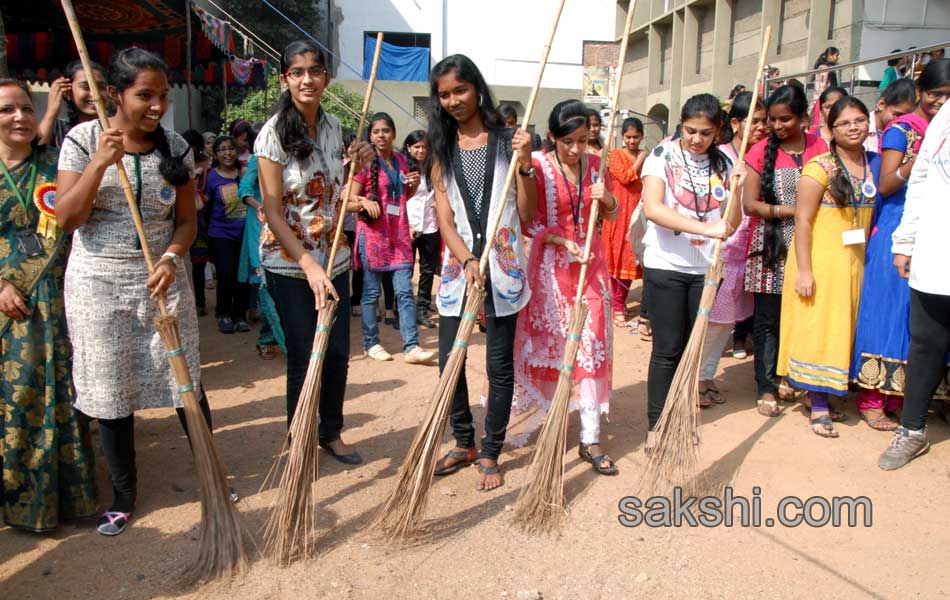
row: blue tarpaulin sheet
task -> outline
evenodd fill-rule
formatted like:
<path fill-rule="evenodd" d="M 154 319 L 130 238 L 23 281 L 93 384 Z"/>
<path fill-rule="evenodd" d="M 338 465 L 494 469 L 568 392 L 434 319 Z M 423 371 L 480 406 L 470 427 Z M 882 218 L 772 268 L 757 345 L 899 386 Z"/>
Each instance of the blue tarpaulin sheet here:
<path fill-rule="evenodd" d="M 397 46 L 383 41 L 377 73 L 377 78 L 381 80 L 413 81 L 427 81 L 429 72 L 430 50 L 426 48 Z M 364 41 L 364 56 L 363 79 L 369 79 L 376 43 L 376 37 L 367 35 Z"/>

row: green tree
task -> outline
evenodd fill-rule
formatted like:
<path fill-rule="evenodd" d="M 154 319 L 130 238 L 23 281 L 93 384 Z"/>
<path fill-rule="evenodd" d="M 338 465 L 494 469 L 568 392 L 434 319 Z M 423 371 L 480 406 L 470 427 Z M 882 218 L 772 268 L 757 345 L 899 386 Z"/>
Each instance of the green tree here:
<path fill-rule="evenodd" d="M 242 119 L 252 123 L 264 121 L 271 116 L 273 108 L 281 92 L 278 77 L 274 75 L 269 78 L 267 90 L 253 90 L 240 102 L 228 105 L 227 118 L 229 123 L 238 119 Z M 359 114 L 362 107 L 363 99 L 361 95 L 347 91 L 340 84 L 332 83 L 328 90 L 335 98 L 330 98 L 329 94 L 325 94 L 321 105 L 327 112 L 339 119 L 344 131 L 355 131 L 357 127 L 357 119 L 352 112 Z M 221 111 L 221 120 L 224 121 L 224 111 Z M 353 112 L 346 109 L 343 104 L 350 108 Z"/>

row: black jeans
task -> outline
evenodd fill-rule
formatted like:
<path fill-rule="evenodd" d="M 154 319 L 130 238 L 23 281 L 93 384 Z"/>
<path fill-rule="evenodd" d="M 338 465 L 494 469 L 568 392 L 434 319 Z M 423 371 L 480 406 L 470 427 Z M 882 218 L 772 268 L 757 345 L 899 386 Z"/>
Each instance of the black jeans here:
<path fill-rule="evenodd" d="M 663 410 L 675 374 L 695 321 L 700 303 L 705 275 L 699 274 L 689 274 L 668 270 L 644 268 L 644 289 L 650 300 L 650 320 L 653 336 L 647 383 L 649 429 L 653 430 Z"/>
<path fill-rule="evenodd" d="M 206 291 L 205 268 L 208 263 L 192 263 L 192 277 L 196 307 L 202 309 L 206 309 Z"/>
<path fill-rule="evenodd" d="M 429 234 L 420 234 L 413 242 L 413 249 L 419 263 L 419 271 L 418 290 L 416 298 L 416 307 L 428 310 L 432 310 L 432 287 L 434 275 L 441 271 L 439 262 L 441 246 L 441 234 L 437 231 Z"/>
<path fill-rule="evenodd" d="M 214 237 L 209 240 L 216 270 L 217 284 L 215 314 L 216 318 L 230 318 L 235 321 L 245 320 L 250 298 L 250 286 L 246 283 L 238 281 L 238 269 L 242 241 Z"/>
<path fill-rule="evenodd" d="M 907 429 L 920 430 L 925 426 L 929 403 L 934 393 L 947 372 L 947 358 L 950 351 L 950 296 L 930 294 L 911 289 L 910 296 L 910 343 L 906 368 L 906 379 L 904 404 L 900 423 Z"/>
<path fill-rule="evenodd" d="M 134 438 L 134 413 L 126 417 L 115 419 L 98 419 L 101 445 L 109 470 L 113 491 L 113 502 L 108 510 L 128 513 L 133 511 L 137 494 L 137 473 Z M 204 389 L 200 387 L 199 404 L 203 416 L 210 432 L 212 429 L 212 423 L 210 409 Z M 187 437 L 188 431 L 185 422 L 184 408 L 176 408 L 176 412 Z"/>
<path fill-rule="evenodd" d="M 362 269 L 352 269 L 350 302 L 351 306 L 358 306 L 361 304 L 363 284 L 363 273 Z M 355 232 L 351 231 L 344 231 L 351 252 L 356 252 L 355 236 Z"/>
<path fill-rule="evenodd" d="M 514 384 L 513 348 L 518 314 L 503 317 L 486 317 L 487 336 L 486 353 L 486 363 L 489 386 L 488 404 L 485 420 L 485 434 L 482 440 L 481 458 L 496 460 L 500 455 L 510 416 Z M 475 448 L 475 432 L 469 398 L 465 368 L 463 364 L 452 403 L 450 421 L 458 448 Z M 460 317 L 440 316 L 439 339 L 439 359 L 440 375 L 444 368 L 456 337 L 461 321 Z"/>
<path fill-rule="evenodd" d="M 744 344 L 747 338 L 752 334 L 754 320 L 752 316 L 742 321 L 737 322 L 735 326 L 733 339 L 734 345 L 740 344 Z"/>
<path fill-rule="evenodd" d="M 280 275 L 267 271 L 266 276 L 268 289 L 274 301 L 286 339 L 287 355 L 286 407 L 288 429 L 292 421 L 303 385 L 309 363 L 317 321 L 314 296 L 307 280 Z M 343 405 L 347 380 L 350 349 L 350 336 L 349 271 L 334 277 L 333 282 L 340 299 L 331 330 L 323 366 L 319 405 L 320 422 L 318 429 L 319 440 L 326 443 L 339 439 L 343 426 Z"/>
<path fill-rule="evenodd" d="M 758 395 L 769 393 L 776 394 L 778 389 L 775 383 L 779 344 L 781 309 L 782 296 L 780 294 L 754 293 L 753 333 L 754 367 Z"/>

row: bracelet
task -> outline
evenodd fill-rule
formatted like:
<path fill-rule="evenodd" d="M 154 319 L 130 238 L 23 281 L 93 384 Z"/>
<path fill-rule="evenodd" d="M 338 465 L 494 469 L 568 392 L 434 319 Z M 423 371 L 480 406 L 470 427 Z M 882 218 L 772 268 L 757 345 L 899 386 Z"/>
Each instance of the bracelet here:
<path fill-rule="evenodd" d="M 472 256 L 468 258 L 463 262 L 463 271 L 466 269 L 468 264 L 473 261 L 477 262 L 480 260 L 474 256 Z"/>
<path fill-rule="evenodd" d="M 896 169 L 895 174 L 898 179 L 903 182 L 907 182 L 908 178 L 904 177 L 901 173 L 900 169 L 901 169 L 903 165 L 902 165 Z"/>
<path fill-rule="evenodd" d="M 614 197 L 614 203 L 612 208 L 607 211 L 606 210 L 607 214 L 612 214 L 618 211 L 620 207 L 619 200 L 618 201 L 616 197 Z"/>
<path fill-rule="evenodd" d="M 774 218 L 779 218 L 779 213 L 780 207 L 777 205 L 771 205 L 770 214 L 771 214 L 771 218 L 776 219 Z"/>

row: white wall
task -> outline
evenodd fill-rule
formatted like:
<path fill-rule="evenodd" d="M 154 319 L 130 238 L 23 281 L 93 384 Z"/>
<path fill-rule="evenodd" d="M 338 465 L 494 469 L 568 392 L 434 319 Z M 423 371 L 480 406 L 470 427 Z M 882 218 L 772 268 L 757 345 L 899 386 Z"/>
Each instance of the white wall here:
<path fill-rule="evenodd" d="M 537 63 L 548 34 L 556 3 L 549 0 L 336 0 L 344 16 L 337 30 L 341 54 L 346 62 L 361 71 L 364 32 L 377 30 L 424 33 L 431 33 L 431 51 L 433 64 L 448 54 L 463 53 L 473 59 L 491 85 L 532 86 L 537 72 Z M 551 52 L 543 83 L 545 87 L 580 89 L 582 80 L 582 41 L 587 40 L 603 41 L 615 39 L 615 0 L 567 0 Z M 353 79 L 358 77 L 342 66 L 336 76 L 340 79 Z M 443 40 L 443 21 L 447 26 Z"/>

